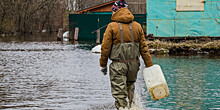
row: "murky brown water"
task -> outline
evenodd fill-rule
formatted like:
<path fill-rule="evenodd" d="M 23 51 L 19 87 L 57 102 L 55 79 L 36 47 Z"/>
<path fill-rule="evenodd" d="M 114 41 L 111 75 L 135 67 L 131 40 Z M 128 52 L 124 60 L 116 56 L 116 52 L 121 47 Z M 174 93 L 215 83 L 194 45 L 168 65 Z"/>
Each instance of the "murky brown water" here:
<path fill-rule="evenodd" d="M 61 110 L 65 109 L 78 110 L 115 110 L 114 105 L 114 100 L 111 95 L 109 77 L 108 75 L 104 76 L 99 72 L 99 59 L 100 55 L 94 54 L 90 52 L 91 48 L 95 46 L 95 44 L 87 43 L 74 44 L 66 42 L 62 42 L 56 41 L 56 37 L 48 38 L 48 41 L 40 40 L 37 42 L 30 40 L 18 41 L 20 40 L 10 40 L 6 41 L 0 38 L 0 105 L 0 109 L 15 109 L 19 110 L 24 109 L 54 109 Z M 136 93 L 139 95 L 144 106 L 149 109 L 220 109 L 220 62 L 220 57 L 212 58 L 205 56 L 153 56 L 153 63 L 160 64 L 164 72 L 171 93 L 169 97 L 157 102 L 152 101 L 146 89 L 144 81 L 140 70 L 136 86 Z M 144 69 L 143 60 L 141 67 L 141 71 Z"/>

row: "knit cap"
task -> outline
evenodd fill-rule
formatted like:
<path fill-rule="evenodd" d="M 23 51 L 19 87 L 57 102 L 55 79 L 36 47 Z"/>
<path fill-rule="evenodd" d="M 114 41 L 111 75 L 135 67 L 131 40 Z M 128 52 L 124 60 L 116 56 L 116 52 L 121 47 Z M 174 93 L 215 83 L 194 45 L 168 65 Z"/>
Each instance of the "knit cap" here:
<path fill-rule="evenodd" d="M 112 12 L 113 11 L 115 12 L 121 8 L 125 8 L 124 7 L 128 8 L 128 7 L 127 3 L 123 0 L 119 0 L 121 1 L 117 1 L 113 4 L 112 8 Z"/>

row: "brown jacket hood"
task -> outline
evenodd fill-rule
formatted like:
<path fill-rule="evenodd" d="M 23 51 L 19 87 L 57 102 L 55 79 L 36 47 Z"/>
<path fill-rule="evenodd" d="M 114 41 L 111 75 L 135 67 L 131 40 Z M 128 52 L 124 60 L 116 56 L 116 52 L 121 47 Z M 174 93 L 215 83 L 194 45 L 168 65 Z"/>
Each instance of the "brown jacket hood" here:
<path fill-rule="evenodd" d="M 125 23 L 129 23 L 133 21 L 134 19 L 134 17 L 132 13 L 126 8 L 122 8 L 120 9 L 113 14 L 111 18 L 112 21 Z"/>

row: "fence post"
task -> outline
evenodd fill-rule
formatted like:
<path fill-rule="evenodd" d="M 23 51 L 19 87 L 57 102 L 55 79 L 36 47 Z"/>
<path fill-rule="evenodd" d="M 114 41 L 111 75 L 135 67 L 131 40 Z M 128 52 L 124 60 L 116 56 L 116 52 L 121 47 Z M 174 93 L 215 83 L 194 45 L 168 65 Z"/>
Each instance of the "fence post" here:
<path fill-rule="evenodd" d="M 96 33 L 97 33 L 96 38 L 96 43 L 97 45 L 100 44 L 100 29 L 98 29 Z"/>
<path fill-rule="evenodd" d="M 77 41 L 78 39 L 79 27 L 76 27 L 75 29 L 74 40 Z"/>
<path fill-rule="evenodd" d="M 63 29 L 61 28 L 59 28 L 57 36 L 57 40 L 60 41 L 62 40 L 62 33 Z"/>

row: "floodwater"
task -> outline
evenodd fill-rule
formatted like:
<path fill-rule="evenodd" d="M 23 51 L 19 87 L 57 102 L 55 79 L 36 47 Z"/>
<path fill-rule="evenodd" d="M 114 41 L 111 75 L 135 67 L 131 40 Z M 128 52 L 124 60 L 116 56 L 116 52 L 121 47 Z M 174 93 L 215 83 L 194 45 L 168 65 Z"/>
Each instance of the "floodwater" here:
<path fill-rule="evenodd" d="M 77 44 L 66 42 L 56 41 L 56 37 L 48 37 L 34 38 L 31 36 L 27 37 L 18 37 L 0 38 L 0 109 L 8 110 L 37 109 L 53 109 L 62 110 L 66 109 L 73 110 L 115 110 L 114 105 L 114 100 L 111 95 L 109 77 L 108 75 L 104 76 L 99 70 L 99 61 L 100 55 L 91 53 L 91 48 L 95 46 L 95 44 L 90 42 L 80 42 Z M 138 79 L 136 85 L 136 93 L 141 97 L 141 102 L 146 109 L 151 109 L 155 110 L 159 109 L 200 109 L 204 110 L 209 109 L 220 109 L 220 57 L 216 56 L 156 56 L 152 55 L 154 64 L 159 64 L 161 67 L 167 80 L 170 92 L 170 96 L 159 101 L 155 101 L 151 100 L 146 88 L 141 72 L 144 68 L 143 62 L 141 59 L 141 70 L 138 75 Z"/>

